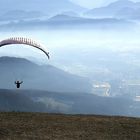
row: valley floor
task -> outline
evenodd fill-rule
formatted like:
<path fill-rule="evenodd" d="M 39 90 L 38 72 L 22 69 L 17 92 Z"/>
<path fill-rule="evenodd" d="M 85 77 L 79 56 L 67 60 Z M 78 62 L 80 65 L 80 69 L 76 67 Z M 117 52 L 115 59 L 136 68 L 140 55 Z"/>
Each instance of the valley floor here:
<path fill-rule="evenodd" d="M 140 119 L 138 118 L 116 117 L 102 116 L 90 115 L 68 115 L 58 114 L 36 113 L 31 113 L 11 112 L 7 113 L 1 112 L 0 115 L 0 139 L 3 140 L 29 140 L 27 139 L 34 140 L 140 140 Z"/>

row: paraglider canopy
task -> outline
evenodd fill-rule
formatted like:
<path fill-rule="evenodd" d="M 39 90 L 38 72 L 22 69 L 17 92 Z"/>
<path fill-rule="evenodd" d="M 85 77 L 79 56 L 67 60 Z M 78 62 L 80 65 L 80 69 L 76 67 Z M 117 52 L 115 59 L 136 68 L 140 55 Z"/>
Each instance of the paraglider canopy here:
<path fill-rule="evenodd" d="M 50 58 L 49 54 L 50 53 L 46 51 L 45 48 L 44 48 L 39 44 L 33 40 L 27 38 L 21 37 L 14 37 L 12 38 L 6 39 L 1 41 L 0 43 L 0 47 L 7 45 L 18 44 L 23 44 L 31 46 L 41 50 L 42 51 L 47 55 L 48 59 Z"/>

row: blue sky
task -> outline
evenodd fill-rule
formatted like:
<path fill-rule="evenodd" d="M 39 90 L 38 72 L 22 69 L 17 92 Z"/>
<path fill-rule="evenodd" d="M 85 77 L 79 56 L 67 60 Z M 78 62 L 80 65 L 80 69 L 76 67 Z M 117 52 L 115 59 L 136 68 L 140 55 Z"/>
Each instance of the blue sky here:
<path fill-rule="evenodd" d="M 103 6 L 109 4 L 111 2 L 118 1 L 116 0 L 69 0 L 75 3 L 79 4 L 84 7 L 89 8 L 93 8 Z M 140 2 L 140 0 L 132 0 L 130 1 Z"/>

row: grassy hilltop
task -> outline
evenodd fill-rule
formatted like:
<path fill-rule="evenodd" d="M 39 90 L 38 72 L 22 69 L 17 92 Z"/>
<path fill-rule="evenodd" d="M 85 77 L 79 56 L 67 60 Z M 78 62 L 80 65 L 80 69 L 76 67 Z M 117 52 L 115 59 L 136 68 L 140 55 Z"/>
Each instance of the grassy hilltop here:
<path fill-rule="evenodd" d="M 140 138 L 140 119 L 136 118 L 118 117 L 101 116 L 87 115 L 68 115 L 58 114 L 36 113 L 28 113 L 13 112 L 9 113 L 0 113 L 0 139 L 4 139 L 25 140 L 32 139 L 43 140 L 139 140 Z"/>

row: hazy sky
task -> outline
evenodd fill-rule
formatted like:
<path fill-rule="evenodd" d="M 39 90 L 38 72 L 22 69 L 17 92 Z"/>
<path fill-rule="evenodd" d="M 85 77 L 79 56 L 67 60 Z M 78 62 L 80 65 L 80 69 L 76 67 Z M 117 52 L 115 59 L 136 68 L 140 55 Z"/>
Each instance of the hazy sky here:
<path fill-rule="evenodd" d="M 69 0 L 75 3 L 80 4 L 82 6 L 89 8 L 93 8 L 103 6 L 109 4 L 111 2 L 118 1 L 116 0 Z M 140 0 L 132 0 L 130 1 L 140 2 Z"/>

